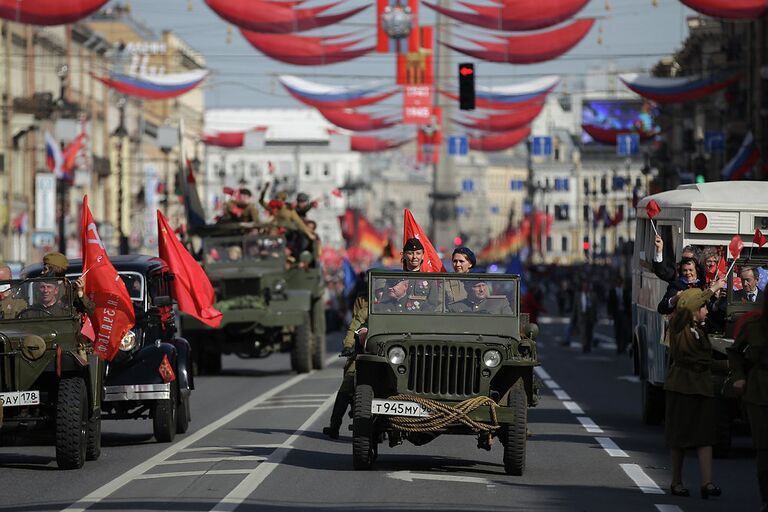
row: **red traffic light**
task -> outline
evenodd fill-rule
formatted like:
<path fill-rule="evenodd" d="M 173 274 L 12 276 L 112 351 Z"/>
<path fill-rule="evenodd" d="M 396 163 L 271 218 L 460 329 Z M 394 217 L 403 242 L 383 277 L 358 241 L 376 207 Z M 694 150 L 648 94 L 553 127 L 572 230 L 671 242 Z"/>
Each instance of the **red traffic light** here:
<path fill-rule="evenodd" d="M 590 242 L 585 240 L 583 243 L 583 249 L 584 251 L 588 251 L 590 248 Z"/>
<path fill-rule="evenodd" d="M 474 73 L 474 67 L 471 65 L 461 65 L 459 71 L 460 75 L 464 76 L 473 75 Z"/>
<path fill-rule="evenodd" d="M 461 246 L 463 241 L 461 237 L 460 236 L 456 236 L 453 241 L 455 246 Z"/>

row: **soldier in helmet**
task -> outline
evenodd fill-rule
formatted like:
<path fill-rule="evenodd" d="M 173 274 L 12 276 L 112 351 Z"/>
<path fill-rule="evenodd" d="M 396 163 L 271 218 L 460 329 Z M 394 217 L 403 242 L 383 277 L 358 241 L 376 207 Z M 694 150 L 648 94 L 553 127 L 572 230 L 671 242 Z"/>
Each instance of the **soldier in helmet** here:
<path fill-rule="evenodd" d="M 302 219 L 306 219 L 308 213 L 315 205 L 310 199 L 309 195 L 303 192 L 299 192 L 296 197 L 296 204 L 294 208 L 296 212 Z"/>
<path fill-rule="evenodd" d="M 27 301 L 13 296 L 10 283 L 0 284 L 0 319 L 14 319 L 18 313 L 28 307 Z M 11 269 L 8 265 L 0 263 L 0 281 L 10 281 L 12 277 Z"/>

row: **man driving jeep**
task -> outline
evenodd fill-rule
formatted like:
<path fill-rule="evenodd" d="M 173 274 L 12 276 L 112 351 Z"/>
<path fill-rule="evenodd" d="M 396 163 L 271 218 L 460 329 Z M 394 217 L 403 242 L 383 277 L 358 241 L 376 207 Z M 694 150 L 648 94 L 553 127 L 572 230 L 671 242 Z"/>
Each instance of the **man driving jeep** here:
<path fill-rule="evenodd" d="M 467 298 L 449 305 L 449 311 L 454 312 L 469 312 L 481 314 L 512 314 L 512 310 L 506 298 L 490 297 L 490 292 L 488 284 L 483 281 L 465 281 L 464 286 L 467 292 Z"/>

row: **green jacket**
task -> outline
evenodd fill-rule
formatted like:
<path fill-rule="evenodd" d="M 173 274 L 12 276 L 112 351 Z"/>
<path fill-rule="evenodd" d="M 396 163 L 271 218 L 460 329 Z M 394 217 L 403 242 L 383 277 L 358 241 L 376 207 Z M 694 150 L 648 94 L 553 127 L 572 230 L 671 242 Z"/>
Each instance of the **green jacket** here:
<path fill-rule="evenodd" d="M 768 406 L 768 323 L 760 315 L 745 321 L 740 330 L 732 347 L 728 348 L 728 358 L 734 380 L 744 379 L 747 381 L 743 398 L 744 402 L 762 406 Z"/>
<path fill-rule="evenodd" d="M 712 377 L 712 347 L 707 334 L 693 319 L 693 315 L 690 310 L 677 308 L 672 316 L 669 323 L 670 335 L 670 363 L 667 372 L 664 389 L 684 394 L 714 397 L 714 387 Z"/>
<path fill-rule="evenodd" d="M 356 331 L 367 324 L 368 316 L 368 299 L 366 295 L 361 295 L 356 298 L 353 307 L 352 318 L 343 342 L 343 348 L 353 348 L 355 341 L 354 336 Z"/>

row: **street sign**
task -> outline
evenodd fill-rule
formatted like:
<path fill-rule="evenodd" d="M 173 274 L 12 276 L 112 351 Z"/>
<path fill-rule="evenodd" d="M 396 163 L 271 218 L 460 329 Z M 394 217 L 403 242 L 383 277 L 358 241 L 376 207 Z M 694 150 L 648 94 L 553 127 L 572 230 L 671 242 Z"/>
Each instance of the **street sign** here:
<path fill-rule="evenodd" d="M 465 136 L 450 136 L 448 139 L 448 155 L 467 155 L 469 149 L 468 142 L 468 138 Z"/>
<path fill-rule="evenodd" d="M 553 146 L 552 141 L 552 137 L 548 136 L 534 136 L 532 142 L 532 156 L 548 156 L 552 155 Z"/>
<path fill-rule="evenodd" d="M 628 134 L 621 134 L 617 135 L 617 154 L 620 156 L 630 156 L 639 153 L 639 135 L 627 133 Z"/>
<path fill-rule="evenodd" d="M 711 154 L 720 154 L 724 152 L 725 140 L 725 136 L 723 132 L 717 131 L 709 131 L 705 133 L 704 144 L 706 153 Z"/>
<path fill-rule="evenodd" d="M 56 243 L 56 237 L 54 232 L 40 231 L 36 231 L 32 233 L 32 244 L 34 248 L 46 248 L 53 247 Z"/>
<path fill-rule="evenodd" d="M 403 112 L 403 124 L 429 124 L 432 122 L 433 110 L 433 97 L 432 88 L 427 85 L 409 85 L 404 87 Z"/>
<path fill-rule="evenodd" d="M 35 229 L 39 231 L 51 232 L 56 230 L 56 188 L 57 186 L 55 174 L 48 172 L 38 172 L 35 176 Z"/>

